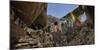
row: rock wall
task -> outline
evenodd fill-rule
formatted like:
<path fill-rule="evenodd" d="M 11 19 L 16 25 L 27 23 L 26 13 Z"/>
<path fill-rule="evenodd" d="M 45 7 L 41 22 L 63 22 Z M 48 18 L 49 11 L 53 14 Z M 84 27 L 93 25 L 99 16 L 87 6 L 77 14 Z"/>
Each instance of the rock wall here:
<path fill-rule="evenodd" d="M 45 3 L 34 2 L 30 2 L 16 1 L 10 1 L 10 12 L 11 10 L 10 15 L 10 42 L 11 40 L 10 44 L 11 44 L 10 48 L 12 49 L 13 47 L 13 49 L 18 48 L 29 48 L 33 47 L 31 48 L 40 47 L 44 47 L 40 44 L 44 42 L 40 42 L 44 40 L 42 39 L 41 40 L 41 35 L 42 37 L 43 38 L 45 33 L 44 32 L 44 31 L 46 28 L 48 24 L 47 25 L 48 21 L 46 20 L 48 20 L 47 16 L 46 12 L 47 14 L 47 4 Z M 27 31 L 29 27 L 30 28 L 32 29 L 32 30 L 31 34 L 29 30 L 29 32 Z M 38 29 L 34 29 L 34 27 L 38 27 Z"/>
<path fill-rule="evenodd" d="M 35 21 L 36 21 L 36 20 L 39 16 L 40 18 L 44 17 L 43 19 L 46 18 L 47 4 L 45 3 L 31 2 L 25 2 L 15 1 L 11 1 L 11 7 L 13 10 L 14 12 L 15 10 L 15 15 L 21 19 L 25 24 L 30 25 Z M 38 15 L 41 15 L 42 13 L 42 16 L 41 17 Z M 40 19 L 39 18 L 39 20 L 40 20 Z M 44 20 L 42 20 L 42 21 L 43 21 Z M 42 22 L 42 24 L 43 24 L 43 23 Z"/>

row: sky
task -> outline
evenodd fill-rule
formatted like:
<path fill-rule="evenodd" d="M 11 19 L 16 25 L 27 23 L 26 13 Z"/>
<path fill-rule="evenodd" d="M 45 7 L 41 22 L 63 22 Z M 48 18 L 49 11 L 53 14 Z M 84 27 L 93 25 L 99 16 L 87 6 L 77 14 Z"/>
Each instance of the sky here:
<path fill-rule="evenodd" d="M 50 3 L 48 4 L 47 13 L 49 15 L 51 15 L 55 17 L 60 18 L 64 16 L 75 9 L 76 7 L 77 9 L 78 5 L 68 4 L 62 4 L 54 3 Z"/>

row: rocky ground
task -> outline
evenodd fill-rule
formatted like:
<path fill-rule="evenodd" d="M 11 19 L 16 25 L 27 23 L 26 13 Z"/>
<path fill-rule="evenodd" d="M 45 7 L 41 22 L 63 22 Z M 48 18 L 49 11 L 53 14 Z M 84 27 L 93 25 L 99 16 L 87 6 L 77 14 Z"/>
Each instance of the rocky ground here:
<path fill-rule="evenodd" d="M 17 42 L 15 42 L 16 44 L 15 43 L 14 48 L 22 48 L 20 49 L 25 48 L 23 49 L 28 48 L 38 48 L 49 47 L 53 47 L 66 46 L 81 45 L 95 44 L 94 43 L 94 29 L 92 29 L 86 26 L 84 26 L 80 29 L 74 29 L 74 26 L 73 29 L 69 28 L 67 29 L 69 30 L 64 31 L 67 33 L 55 32 L 44 32 L 41 30 L 33 30 L 35 31 L 29 34 L 30 33 L 26 33 L 24 37 L 23 36 L 20 38 L 18 39 L 17 37 Z M 11 41 L 12 39 L 16 41 L 15 39 L 12 38 Z M 15 37 L 14 38 L 16 37 L 15 33 L 13 36 L 15 35 Z M 21 31 L 22 33 L 22 30 Z"/>

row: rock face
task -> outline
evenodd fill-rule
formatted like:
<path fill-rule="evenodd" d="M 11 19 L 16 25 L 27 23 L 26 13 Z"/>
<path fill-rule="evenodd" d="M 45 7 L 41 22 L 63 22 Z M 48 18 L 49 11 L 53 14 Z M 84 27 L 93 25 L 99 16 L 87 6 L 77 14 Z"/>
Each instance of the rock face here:
<path fill-rule="evenodd" d="M 45 3 L 40 3 L 36 2 L 38 3 L 30 2 L 25 2 L 15 1 L 11 1 L 11 7 L 13 11 L 14 11 L 16 16 L 20 18 L 23 22 L 24 23 L 28 25 L 30 25 L 34 22 L 35 22 L 38 17 L 38 20 L 42 19 L 41 18 L 45 19 L 45 21 L 43 20 L 39 21 L 39 23 L 44 22 L 44 24 L 42 23 L 44 25 L 46 25 L 47 20 L 46 22 L 47 18 L 46 14 L 47 8 L 47 4 Z M 41 16 L 41 17 L 40 18 L 40 16 Z"/>
<path fill-rule="evenodd" d="M 71 45 L 69 46 L 74 45 L 83 45 L 90 44 L 94 44 L 94 7 L 92 6 L 81 6 L 80 4 L 80 6 L 70 13 L 63 17 L 67 22 L 68 23 L 64 25 L 63 28 L 64 30 L 66 30 L 67 41 L 67 45 Z M 78 27 L 76 24 L 76 22 L 79 21 L 78 17 L 84 13 L 86 13 L 87 20 L 83 23 L 79 24 L 82 26 Z M 71 14 L 73 14 L 73 16 L 75 19 L 74 21 Z M 70 26 L 69 27 L 69 25 L 70 25 Z M 71 27 L 71 25 L 72 25 L 72 26 Z M 64 28 L 65 28 L 66 29 L 64 29 Z"/>
<path fill-rule="evenodd" d="M 11 11 L 10 16 L 10 26 L 11 28 L 10 33 L 11 37 L 10 35 L 11 44 L 11 48 L 29 48 L 34 47 L 32 48 L 37 47 L 44 47 L 40 44 L 44 42 L 40 42 L 44 40 L 40 38 L 42 37 L 40 36 L 44 36 L 44 34 L 42 34 L 46 31 L 44 31 L 46 28 L 48 24 L 46 23 L 48 22 L 47 19 L 47 14 L 46 16 L 47 8 L 47 4 L 46 3 L 30 2 L 16 1 L 12 1 L 10 2 L 11 4 L 11 8 L 10 6 Z M 32 31 L 30 34 L 30 31 L 27 31 L 29 27 L 30 29 L 31 27 Z M 35 28 L 36 27 L 38 28 Z"/>
<path fill-rule="evenodd" d="M 48 15 L 48 22 L 53 23 L 56 21 L 61 21 L 59 19 L 51 15 Z"/>

